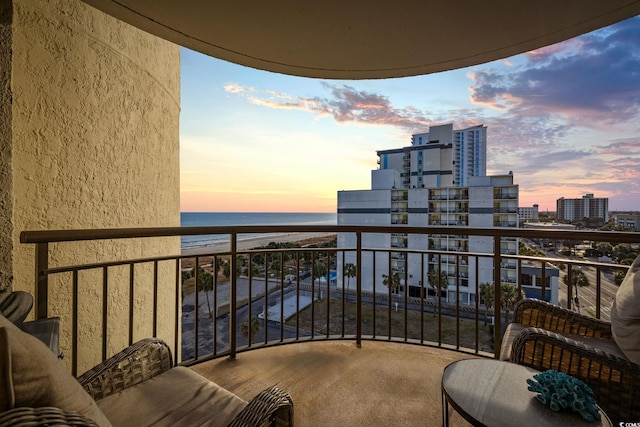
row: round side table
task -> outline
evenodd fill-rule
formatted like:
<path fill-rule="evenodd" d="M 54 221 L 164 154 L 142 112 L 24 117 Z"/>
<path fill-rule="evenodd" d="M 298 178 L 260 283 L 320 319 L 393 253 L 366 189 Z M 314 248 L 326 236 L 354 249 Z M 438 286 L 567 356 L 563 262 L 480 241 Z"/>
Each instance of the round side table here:
<path fill-rule="evenodd" d="M 613 426 L 611 422 L 600 408 L 601 421 L 587 422 L 577 413 L 570 411 L 553 411 L 536 399 L 536 393 L 529 391 L 526 380 L 540 372 L 533 369 L 512 363 L 489 359 L 465 359 L 450 364 L 444 369 L 442 377 L 442 394 L 443 426 L 449 426 L 449 404 L 464 418 L 475 426 L 500 427 L 530 427 L 564 426 L 581 427 Z"/>

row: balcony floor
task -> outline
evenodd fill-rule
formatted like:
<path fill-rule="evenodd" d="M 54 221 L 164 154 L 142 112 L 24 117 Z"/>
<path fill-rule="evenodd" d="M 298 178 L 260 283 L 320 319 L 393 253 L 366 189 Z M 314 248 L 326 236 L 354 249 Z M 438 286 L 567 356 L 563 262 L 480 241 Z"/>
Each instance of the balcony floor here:
<path fill-rule="evenodd" d="M 475 356 L 448 350 L 400 343 L 363 341 L 361 348 L 357 348 L 354 341 L 315 341 L 258 349 L 238 354 L 236 360 L 222 358 L 195 365 L 192 369 L 248 401 L 263 389 L 275 384 L 290 393 L 294 402 L 294 420 L 296 426 L 372 426 L 377 425 L 432 426 L 442 425 L 440 384 L 442 371 L 450 362 Z M 450 422 L 450 426 L 465 426 L 469 424 L 453 412 Z"/>

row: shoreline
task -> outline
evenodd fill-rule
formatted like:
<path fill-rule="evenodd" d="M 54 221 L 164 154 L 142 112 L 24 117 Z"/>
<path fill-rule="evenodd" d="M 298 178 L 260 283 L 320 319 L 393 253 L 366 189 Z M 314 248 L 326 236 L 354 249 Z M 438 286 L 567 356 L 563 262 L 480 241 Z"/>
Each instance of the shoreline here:
<path fill-rule="evenodd" d="M 292 233 L 270 236 L 250 238 L 237 241 L 237 250 L 241 251 L 267 245 L 271 242 L 280 243 L 288 242 L 293 243 L 300 243 L 301 245 L 310 244 L 326 241 L 336 237 L 335 233 L 309 232 L 305 233 Z M 187 248 L 181 248 L 181 255 L 196 256 L 230 251 L 230 241 L 214 243 L 202 246 Z"/>

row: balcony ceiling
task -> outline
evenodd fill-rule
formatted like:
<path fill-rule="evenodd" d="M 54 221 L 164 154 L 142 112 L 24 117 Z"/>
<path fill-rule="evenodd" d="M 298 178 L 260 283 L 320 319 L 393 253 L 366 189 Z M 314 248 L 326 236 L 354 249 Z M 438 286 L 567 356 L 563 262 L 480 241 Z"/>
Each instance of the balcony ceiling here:
<path fill-rule="evenodd" d="M 432 73 L 474 65 L 508 57 L 552 44 L 640 14 L 640 0 L 544 0 L 530 1 L 498 0 L 487 2 L 472 0 L 407 0 L 395 2 L 378 0 L 314 1 L 287 0 L 265 1 L 157 0 L 82 0 L 113 16 L 158 36 L 193 50 L 242 65 L 280 73 L 318 78 L 355 79 L 386 78 Z"/>

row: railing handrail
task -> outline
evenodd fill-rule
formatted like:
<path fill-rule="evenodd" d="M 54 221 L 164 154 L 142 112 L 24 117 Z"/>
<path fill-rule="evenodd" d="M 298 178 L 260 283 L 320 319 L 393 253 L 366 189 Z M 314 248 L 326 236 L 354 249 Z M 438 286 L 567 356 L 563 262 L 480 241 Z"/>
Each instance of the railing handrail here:
<path fill-rule="evenodd" d="M 567 230 L 532 228 L 500 227 L 479 227 L 455 226 L 441 227 L 429 225 L 421 226 L 396 225 L 390 226 L 350 225 L 267 225 L 263 226 L 210 226 L 188 227 L 160 227 L 81 229 L 24 231 L 20 232 L 20 243 L 46 243 L 114 239 L 157 237 L 170 237 L 196 235 L 221 234 L 292 233 L 316 232 L 323 233 L 393 233 L 401 229 L 404 234 L 452 234 L 495 237 L 545 238 L 554 240 L 591 241 L 611 241 L 619 243 L 637 243 L 640 239 L 638 233 L 611 231 Z"/>
<path fill-rule="evenodd" d="M 342 254 L 342 264 L 346 252 L 356 252 L 356 341 L 359 346 L 363 338 L 362 330 L 363 267 L 362 255 L 373 251 L 370 269 L 373 273 L 373 282 L 366 285 L 376 289 L 376 252 L 388 253 L 388 274 L 391 278 L 392 268 L 404 276 L 404 306 L 410 302 L 411 285 L 408 281 L 407 263 L 411 254 L 422 256 L 416 263 L 430 263 L 431 254 L 439 254 L 438 268 L 449 265 L 444 259 L 455 259 L 455 272 L 446 267 L 450 277 L 456 277 L 456 294 L 460 293 L 467 280 L 458 261 L 461 257 L 482 258 L 493 258 L 494 299 L 501 300 L 501 282 L 517 283 L 517 278 L 510 274 L 500 275 L 503 264 L 509 262 L 521 267 L 522 260 L 531 259 L 542 263 L 541 295 L 546 295 L 546 262 L 569 263 L 569 276 L 573 264 L 594 266 L 598 269 L 596 317 L 600 317 L 600 269 L 625 268 L 620 265 L 535 256 L 509 255 L 504 253 L 505 241 L 513 238 L 581 241 L 598 241 L 636 244 L 640 242 L 640 233 L 534 228 L 497 228 L 493 227 L 380 225 L 256 225 L 248 226 L 162 227 L 23 231 L 20 236 L 20 242 L 35 245 L 36 317 L 48 317 L 48 278 L 50 274 L 72 272 L 73 297 L 77 297 L 78 271 L 90 269 L 102 269 L 103 296 L 108 294 L 108 267 L 130 265 L 130 298 L 133 298 L 135 263 L 153 262 L 153 332 L 155 336 L 158 319 L 158 262 L 175 260 L 176 314 L 179 310 L 181 285 L 180 259 L 195 257 L 194 271 L 199 271 L 198 256 L 229 256 L 230 271 L 235 273 L 237 260 L 235 255 L 268 252 L 276 253 L 314 251 L 329 253 Z M 192 235 L 228 235 L 228 249 L 202 253 L 166 255 L 145 258 L 96 262 L 75 266 L 61 266 L 49 267 L 49 243 L 64 242 L 187 236 Z M 363 244 L 363 234 L 380 234 L 471 236 L 491 238 L 493 250 L 486 252 L 467 252 L 470 246 L 464 245 L 453 252 L 457 247 L 437 246 L 429 244 L 429 248 L 385 247 Z M 288 234 L 292 233 L 355 234 L 356 241 L 340 247 L 238 249 L 238 239 L 240 235 Z M 231 274 L 229 288 L 229 313 L 229 349 L 227 354 L 233 358 L 237 352 L 236 344 L 238 320 L 237 275 Z M 502 310 L 499 304 L 493 306 L 494 356 L 499 355 L 501 340 Z M 102 323 L 103 331 L 102 358 L 106 358 L 108 305 L 106 296 L 102 308 Z M 73 361 L 77 362 L 77 325 L 73 325 L 72 344 Z M 284 290 L 284 265 L 281 255 L 280 274 L 280 289 L 281 301 Z M 133 302 L 129 302 L 130 323 L 129 340 L 133 340 Z M 471 292 L 479 296 L 479 262 L 475 262 L 476 289 Z M 408 341 L 407 328 L 408 308 L 404 308 L 404 341 Z M 267 256 L 265 260 L 264 298 L 267 303 Z M 177 318 L 174 337 L 176 349 L 180 348 Z M 568 285 L 567 294 L 568 309 L 572 303 L 572 287 Z M 329 329 L 329 307 L 331 300 L 330 294 L 327 298 L 327 332 Z M 73 302 L 72 318 L 77 321 L 77 302 Z M 438 297 L 438 316 L 442 318 L 442 299 Z M 420 279 L 419 286 L 422 296 L 428 287 Z M 476 353 L 478 352 L 478 313 L 476 317 Z M 456 318 L 459 319 L 460 303 L 456 295 Z M 389 340 L 391 338 L 391 306 L 389 302 Z M 193 335 L 198 336 L 197 309 Z M 440 321 L 438 321 L 438 342 L 442 342 Z M 426 272 L 423 265 L 418 277 L 424 278 Z M 424 316 L 424 295 L 419 312 Z M 476 312 L 479 313 L 479 298 L 475 297 Z M 456 348 L 460 348 L 459 341 L 460 335 L 458 326 Z M 297 273 L 297 289 L 303 278 Z M 296 270 L 300 273 L 300 259 L 298 255 Z M 328 268 L 325 276 L 328 284 L 330 279 Z M 196 291 L 194 307 L 199 307 Z M 312 257 L 312 272 L 316 258 Z M 265 331 L 265 346 L 269 335 Z M 253 277 L 249 269 L 249 283 Z M 389 301 L 393 296 L 389 287 Z M 374 313 L 376 295 L 373 299 Z M 313 304 L 311 317 L 313 326 Z M 313 340 L 314 325 L 311 330 Z"/>

